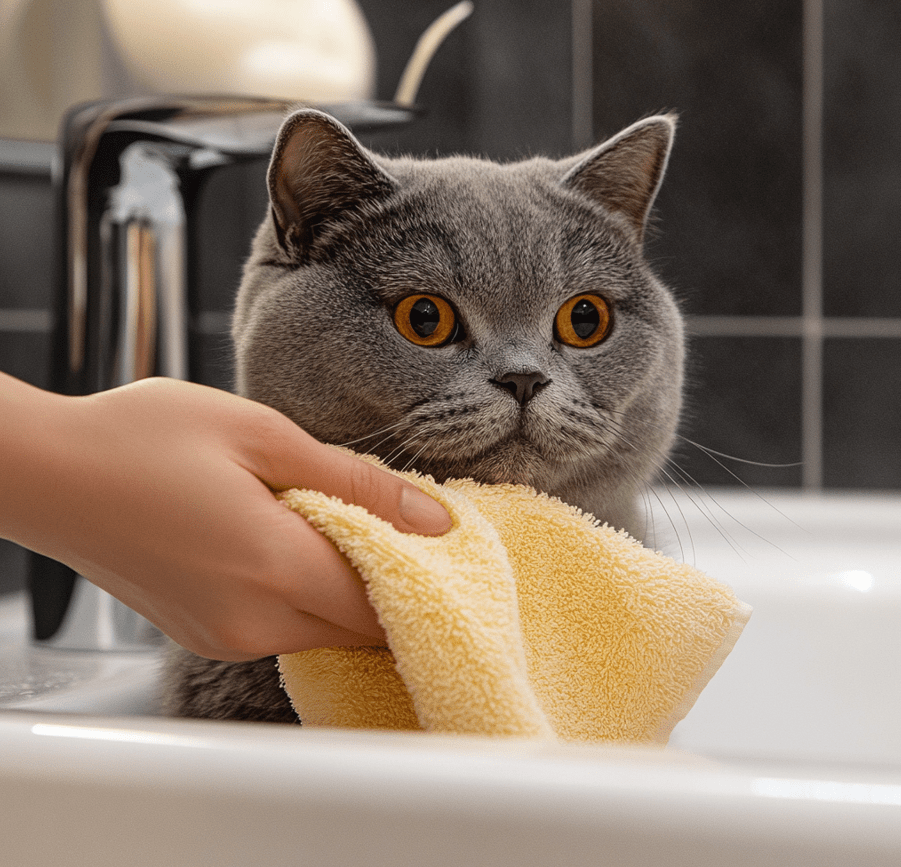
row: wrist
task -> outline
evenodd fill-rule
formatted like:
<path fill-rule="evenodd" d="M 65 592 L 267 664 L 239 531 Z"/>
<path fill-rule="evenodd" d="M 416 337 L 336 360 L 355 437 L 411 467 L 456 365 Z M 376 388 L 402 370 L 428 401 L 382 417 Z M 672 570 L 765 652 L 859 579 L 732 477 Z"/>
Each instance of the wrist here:
<path fill-rule="evenodd" d="M 78 399 L 42 390 L 4 374 L 0 374 L 0 530 L 0 536 L 52 557 L 56 545 L 52 542 L 61 492 L 68 484 L 68 478 L 78 470 L 72 464 L 80 449 L 72 439 L 72 425 L 66 422 Z"/>

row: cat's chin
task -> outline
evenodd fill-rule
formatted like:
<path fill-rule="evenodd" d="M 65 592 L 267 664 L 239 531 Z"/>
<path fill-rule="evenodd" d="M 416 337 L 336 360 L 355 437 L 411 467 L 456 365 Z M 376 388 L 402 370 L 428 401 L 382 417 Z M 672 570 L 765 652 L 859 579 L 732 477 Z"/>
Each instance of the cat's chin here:
<path fill-rule="evenodd" d="M 543 490 L 559 471 L 558 465 L 541 452 L 533 443 L 519 436 L 514 436 L 493 445 L 482 453 L 468 457 L 457 455 L 447 460 L 438 459 L 424 460 L 415 469 L 433 476 L 439 483 L 452 478 L 470 478 L 483 484 L 520 484 Z"/>

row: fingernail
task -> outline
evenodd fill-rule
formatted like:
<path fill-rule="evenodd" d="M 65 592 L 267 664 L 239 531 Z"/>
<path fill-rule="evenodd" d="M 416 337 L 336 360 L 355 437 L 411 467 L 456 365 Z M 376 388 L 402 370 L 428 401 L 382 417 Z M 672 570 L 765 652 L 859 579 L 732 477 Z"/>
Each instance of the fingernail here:
<path fill-rule="evenodd" d="M 426 535 L 440 535 L 449 530 L 452 524 L 449 514 L 442 505 L 430 497 L 414 487 L 405 485 L 402 490 L 399 508 L 400 515 L 406 523 L 410 525 L 414 531 Z"/>

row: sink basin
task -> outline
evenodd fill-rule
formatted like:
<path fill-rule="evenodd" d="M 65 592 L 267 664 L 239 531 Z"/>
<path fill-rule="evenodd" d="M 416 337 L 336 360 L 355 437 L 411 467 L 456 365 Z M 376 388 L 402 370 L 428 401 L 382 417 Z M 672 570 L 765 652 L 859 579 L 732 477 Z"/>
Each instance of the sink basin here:
<path fill-rule="evenodd" d="M 158 707 L 158 687 L 161 651 L 102 652 L 70 650 L 32 644 L 29 639 L 29 610 L 27 596 L 23 593 L 0 598 L 0 710 L 26 710 L 124 715 L 156 714 Z"/>
<path fill-rule="evenodd" d="M 901 763 L 901 689 L 896 675 L 901 655 L 901 496 L 834 494 L 815 497 L 784 494 L 751 495 L 722 492 L 714 495 L 719 506 L 709 502 L 715 520 L 691 520 L 690 534 L 674 519 L 686 558 L 733 587 L 738 597 L 754 607 L 754 613 L 733 651 L 674 734 L 673 745 L 714 756 L 874 764 Z M 692 505 L 681 502 L 684 515 L 691 516 Z"/>
<path fill-rule="evenodd" d="M 682 867 L 746 867 L 775 864 L 796 867 L 897 867 L 901 851 L 901 773 L 844 768 L 788 769 L 776 766 L 735 767 L 669 751 L 581 747 L 428 735 L 292 729 L 267 725 L 200 723 L 154 719 L 73 717 L 10 712 L 0 715 L 0 758 L 3 768 L 0 825 L 7 862 L 19 866 L 127 864 L 139 867 L 165 865 L 269 865 L 458 867 L 462 864 L 519 867 L 572 867 L 601 864 Z"/>
<path fill-rule="evenodd" d="M 0 607 L 0 637 L 6 666 L 0 700 L 0 827 L 7 861 L 16 865 L 185 864 L 418 865 L 594 865 L 712 867 L 775 864 L 797 867 L 896 867 L 901 861 L 901 691 L 896 676 L 901 653 L 901 497 L 844 494 L 815 497 L 786 493 L 755 495 L 716 490 L 700 499 L 657 492 L 656 543 L 735 587 L 738 596 L 756 608 L 746 631 L 664 750 L 571 745 L 405 733 L 363 732 L 161 719 L 154 713 L 158 665 L 155 653 L 98 655 L 26 647 L 23 600 L 9 600 Z"/>

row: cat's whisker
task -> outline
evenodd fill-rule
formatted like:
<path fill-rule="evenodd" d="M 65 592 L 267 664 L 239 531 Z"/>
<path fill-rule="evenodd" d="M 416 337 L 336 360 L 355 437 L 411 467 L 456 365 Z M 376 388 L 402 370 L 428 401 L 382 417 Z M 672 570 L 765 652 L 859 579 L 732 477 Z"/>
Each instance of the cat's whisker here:
<path fill-rule="evenodd" d="M 734 517 L 717 499 L 714 495 L 671 459 L 667 462 L 685 479 L 698 490 L 725 515 L 737 524 L 745 531 L 786 556 L 795 559 L 780 547 L 754 530 L 743 522 Z M 781 515 L 783 514 L 779 509 L 752 488 L 746 485 L 750 491 L 756 495 L 768 506 Z M 712 510 L 708 510 L 709 514 L 708 519 L 717 527 L 723 526 L 719 520 L 713 515 Z M 687 490 L 683 488 L 683 492 L 689 497 Z M 796 523 L 786 516 L 791 523 Z"/>
<path fill-rule="evenodd" d="M 658 467 L 658 473 L 661 481 L 679 512 L 684 529 L 688 534 L 692 552 L 692 562 L 696 561 L 696 551 L 690 523 L 667 480 L 691 502 L 702 516 L 707 520 L 742 559 L 742 552 L 748 553 L 717 518 L 711 509 L 705 505 L 703 497 L 713 501 L 727 516 L 732 517 L 715 499 L 708 491 L 671 459 L 665 460 L 680 478 L 676 477 L 666 469 L 665 464 Z M 684 550 L 680 533 L 675 521 L 663 502 L 653 488 L 649 488 L 662 509 L 675 535 L 684 559 Z M 634 444 L 623 433 L 619 425 L 608 418 L 607 422 L 616 432 L 621 441 L 634 448 Z M 652 510 L 648 502 L 649 515 L 648 523 L 653 526 Z M 702 497 L 692 496 L 692 488 L 700 491 Z M 759 535 L 749 528 L 744 528 L 754 535 Z"/>
<path fill-rule="evenodd" d="M 732 549 L 744 560 L 743 554 L 749 553 L 726 528 L 704 501 L 706 497 L 729 515 L 719 504 L 714 497 L 671 460 L 667 460 L 670 466 L 688 484 L 683 484 L 663 467 L 659 469 L 692 504 Z M 691 537 L 690 523 L 680 507 L 680 514 Z M 692 486 L 703 495 L 698 497 L 692 495 Z M 675 496 L 671 493 L 673 500 L 677 502 Z"/>
<path fill-rule="evenodd" d="M 685 561 L 685 552 L 678 526 L 664 503 L 655 489 L 645 482 L 645 480 L 635 471 L 632 476 L 641 492 L 645 505 L 645 538 L 650 528 L 654 540 L 652 544 L 655 550 L 657 549 L 657 528 L 653 516 L 654 511 L 650 501 L 650 493 L 656 499 L 667 518 L 680 550 L 680 558 Z M 623 431 L 620 425 L 609 417 L 600 420 L 602 424 L 616 436 L 618 440 L 633 449 L 638 448 Z M 689 536 L 692 554 L 692 563 L 696 557 L 695 547 L 690 525 L 677 499 L 669 490 L 669 486 L 663 483 L 682 517 L 682 523 Z M 665 473 L 673 484 L 684 493 L 684 489 L 678 480 L 672 478 L 663 467 L 658 467 L 659 471 Z M 644 543 L 648 544 L 647 537 Z"/>
<path fill-rule="evenodd" d="M 419 430 L 415 435 L 411 436 L 406 439 L 396 447 L 383 459 L 385 463 L 403 472 L 407 471 L 412 467 L 421 473 L 422 470 L 412 466 L 429 446 L 431 439 L 423 436 L 423 431 Z M 418 446 L 418 448 L 409 460 L 401 467 L 394 465 L 399 463 L 405 453 L 409 453 Z"/>
<path fill-rule="evenodd" d="M 688 535 L 692 553 L 692 563 L 696 563 L 697 554 L 690 520 L 683 509 L 682 505 L 670 486 L 674 486 L 698 511 L 704 514 L 703 504 L 697 500 L 683 483 L 683 480 L 669 472 L 665 464 L 658 467 L 660 478 L 672 501 L 677 508 L 684 527 Z M 679 532 L 674 526 L 674 530 L 678 536 Z M 672 521 L 671 516 L 667 512 L 667 517 Z M 712 523 L 717 524 L 713 519 Z"/>
<path fill-rule="evenodd" d="M 409 443 L 414 440 L 406 440 L 402 443 L 395 447 L 382 458 L 385 464 L 392 466 L 394 461 L 402 455 L 406 450 Z"/>
<path fill-rule="evenodd" d="M 744 560 L 743 554 L 750 554 L 747 550 L 727 528 L 708 503 L 712 503 L 725 516 L 736 523 L 745 531 L 780 550 L 777 546 L 737 519 L 719 502 L 715 496 L 672 458 L 667 458 L 666 462 L 681 481 L 676 479 L 661 466 L 661 469 L 696 509 L 701 516 L 708 522 L 736 553 Z M 698 492 L 698 496 L 693 495 L 694 491 Z"/>
<path fill-rule="evenodd" d="M 724 453 L 702 445 L 684 436 L 677 433 L 677 438 L 700 450 L 709 456 L 716 456 L 748 465 L 769 468 L 791 468 L 803 466 L 803 461 L 784 463 L 773 463 L 757 461 L 742 458 Z"/>
<path fill-rule="evenodd" d="M 389 436 L 380 441 L 372 449 L 373 453 L 380 455 L 381 459 L 387 464 L 390 464 L 392 460 L 404 451 L 406 446 L 406 440 L 395 446 L 386 455 L 381 455 L 378 448 L 384 443 L 391 441 L 393 437 L 389 435 Z"/>
<path fill-rule="evenodd" d="M 736 480 L 739 484 L 796 527 L 804 532 L 808 531 L 799 525 L 754 488 L 749 485 L 719 459 L 721 457 L 739 461 L 748 464 L 766 467 L 787 467 L 800 466 L 802 463 L 784 464 L 767 464 L 735 458 L 705 447 L 685 437 L 679 437 L 685 442 L 697 448 Z"/>
<path fill-rule="evenodd" d="M 416 469 L 414 465 L 418 459 L 420 455 L 424 452 L 428 445 L 427 443 L 421 446 L 420 448 L 406 464 L 404 465 L 403 470 L 405 472 L 411 469 L 411 468 Z"/>
<path fill-rule="evenodd" d="M 762 494 L 727 466 L 720 458 L 754 466 L 779 469 L 800 466 L 803 462 L 776 463 L 756 461 L 742 458 L 709 448 L 683 435 L 676 433 L 676 438 L 698 450 L 736 480 L 736 482 L 800 530 L 808 532 Z M 698 490 L 727 516 L 741 525 L 745 530 L 783 553 L 782 549 L 736 519 L 723 507 L 709 491 L 675 462 L 671 457 L 666 461 L 681 474 L 686 482 Z M 713 514 L 705 514 L 696 500 L 695 506 L 708 520 L 721 526 Z M 605 407 L 603 411 L 624 417 L 625 412 L 613 408 Z M 665 430 L 665 426 L 655 425 L 650 419 L 645 419 L 643 423 Z M 677 484 L 678 488 L 688 497 L 688 487 Z"/>
<path fill-rule="evenodd" d="M 660 549 L 657 538 L 657 530 L 656 525 L 652 518 L 652 509 L 649 495 L 650 489 L 648 485 L 645 484 L 640 487 L 639 492 L 644 509 L 644 515 L 645 523 L 642 538 L 647 546 L 656 551 Z M 651 540 L 647 539 L 650 534 Z"/>
<path fill-rule="evenodd" d="M 680 557 L 683 562 L 685 562 L 685 554 L 680 535 L 670 514 L 659 495 L 653 488 L 648 488 L 662 508 L 674 531 L 680 550 Z M 692 544 L 693 556 L 694 554 L 693 542 Z M 689 537 L 691 538 L 690 530 L 689 532 Z M 679 504 L 674 500 L 677 506 Z M 651 519 L 651 524 L 654 524 Z"/>
<path fill-rule="evenodd" d="M 372 438 L 378 436 L 382 435 L 406 424 L 406 420 L 402 420 L 400 421 L 386 426 L 356 439 L 347 442 L 336 444 L 343 447 L 348 447 Z M 384 441 L 383 439 L 380 443 L 376 444 L 376 447 Z"/>
<path fill-rule="evenodd" d="M 390 465 L 391 461 L 398 457 L 407 448 L 410 443 L 415 441 L 423 431 L 418 431 L 412 437 L 408 436 L 397 444 L 387 454 L 383 454 L 379 451 L 383 444 L 389 443 L 397 438 L 399 434 L 406 434 L 407 430 L 399 431 L 395 429 L 405 426 L 409 427 L 409 421 L 406 419 L 400 422 L 382 429 L 380 433 L 391 431 L 375 444 L 368 447 L 370 452 L 380 457 L 385 463 Z"/>

